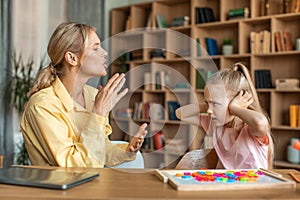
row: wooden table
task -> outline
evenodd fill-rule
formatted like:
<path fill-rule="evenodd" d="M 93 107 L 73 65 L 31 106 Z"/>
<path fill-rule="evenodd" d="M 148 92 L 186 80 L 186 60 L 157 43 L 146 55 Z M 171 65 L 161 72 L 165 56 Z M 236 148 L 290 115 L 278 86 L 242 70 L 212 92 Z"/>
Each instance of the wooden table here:
<path fill-rule="evenodd" d="M 70 199 L 74 200 L 79 199 L 148 199 L 212 199 L 300 199 L 300 184 L 296 184 L 296 190 L 291 190 L 287 189 L 283 190 L 264 190 L 266 189 L 250 190 L 224 191 L 207 191 L 201 192 L 197 191 L 193 192 L 181 191 L 177 191 L 168 184 L 162 183 L 154 174 L 154 170 L 144 169 L 126 169 L 120 170 L 106 168 L 102 169 L 80 169 L 76 168 L 75 171 L 98 171 L 101 176 L 97 179 L 67 190 L 57 190 L 37 188 L 0 184 L 0 200 L 13 199 Z M 300 177 L 300 171 L 284 169 L 282 170 L 273 170 L 287 178 L 293 180 L 289 174 L 290 170 Z"/>

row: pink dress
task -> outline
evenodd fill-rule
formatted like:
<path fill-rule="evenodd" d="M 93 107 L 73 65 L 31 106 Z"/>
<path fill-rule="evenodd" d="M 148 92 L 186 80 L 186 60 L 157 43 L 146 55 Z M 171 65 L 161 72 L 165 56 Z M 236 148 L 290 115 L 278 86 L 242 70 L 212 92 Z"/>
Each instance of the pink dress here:
<path fill-rule="evenodd" d="M 267 138 L 266 143 L 262 143 L 257 137 L 252 134 L 247 124 L 244 124 L 236 139 L 233 133 L 233 128 L 225 128 L 223 133 L 223 127 L 218 127 L 214 126 L 210 119 L 212 119 L 207 115 L 200 115 L 200 121 L 203 128 L 206 131 L 207 135 L 212 135 L 213 139 L 213 145 L 217 153 L 219 158 L 219 162 L 217 168 L 234 169 L 249 169 L 268 168 L 268 147 L 269 139 Z"/>

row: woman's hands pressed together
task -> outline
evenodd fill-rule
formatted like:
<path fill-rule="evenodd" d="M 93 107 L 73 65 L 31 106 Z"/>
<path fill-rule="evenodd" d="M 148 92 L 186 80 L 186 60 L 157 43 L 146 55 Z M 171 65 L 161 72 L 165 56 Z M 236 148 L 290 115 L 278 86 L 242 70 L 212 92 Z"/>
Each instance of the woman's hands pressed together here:
<path fill-rule="evenodd" d="M 104 117 L 109 113 L 120 99 L 128 92 L 127 88 L 122 91 L 121 90 L 125 82 L 125 74 L 119 74 L 117 73 L 112 76 L 104 87 L 98 86 L 98 93 L 95 98 L 94 110 L 93 111 L 100 115 Z"/>

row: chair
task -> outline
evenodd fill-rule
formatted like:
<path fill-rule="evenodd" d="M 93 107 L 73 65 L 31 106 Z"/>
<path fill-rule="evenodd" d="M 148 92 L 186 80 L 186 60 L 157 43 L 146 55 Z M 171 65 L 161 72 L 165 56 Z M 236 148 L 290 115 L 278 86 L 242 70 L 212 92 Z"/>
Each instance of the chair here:
<path fill-rule="evenodd" d="M 4 156 L 0 155 L 0 168 L 4 167 L 3 166 L 3 164 Z"/>
<path fill-rule="evenodd" d="M 141 152 L 139 150 L 136 154 L 136 159 L 132 161 L 125 162 L 121 164 L 113 166 L 105 166 L 105 168 L 144 168 L 144 159 Z M 110 141 L 114 144 L 124 144 L 128 142 L 122 141 Z"/>
<path fill-rule="evenodd" d="M 176 169 L 191 169 L 189 170 L 204 168 L 211 169 L 215 169 L 217 165 L 218 159 L 218 157 L 214 149 L 201 149 L 197 150 L 194 150 L 186 153 L 183 157 L 179 162 L 175 168 Z"/>

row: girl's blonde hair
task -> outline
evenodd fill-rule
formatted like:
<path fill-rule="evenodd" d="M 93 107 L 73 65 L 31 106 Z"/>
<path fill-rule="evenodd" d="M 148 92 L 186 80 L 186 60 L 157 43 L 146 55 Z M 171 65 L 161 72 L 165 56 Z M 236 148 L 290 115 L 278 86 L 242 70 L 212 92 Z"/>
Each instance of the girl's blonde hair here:
<path fill-rule="evenodd" d="M 247 68 L 244 64 L 240 63 L 236 63 L 233 68 L 228 69 L 224 69 L 214 74 L 207 80 L 206 84 L 224 84 L 224 89 L 228 98 L 231 99 L 237 95 L 241 90 L 245 92 L 246 91 L 252 95 L 254 101 L 248 108 L 264 114 L 270 122 L 270 120 L 266 112 L 261 107 L 257 92 L 255 88 Z M 269 130 L 267 134 L 269 139 L 268 158 L 268 165 L 271 169 L 273 165 L 273 153 L 274 149 L 273 142 L 271 134 L 271 130 Z M 233 125 L 235 127 L 242 123 L 240 119 L 236 117 L 234 120 Z"/>
<path fill-rule="evenodd" d="M 49 87 L 55 79 L 56 75 L 60 76 L 63 75 L 62 71 L 65 61 L 64 57 L 66 52 L 71 52 L 75 54 L 80 58 L 87 46 L 88 42 L 89 35 L 91 31 L 95 31 L 95 28 L 91 26 L 83 24 L 71 22 L 63 23 L 59 25 L 53 33 L 49 41 L 47 51 L 51 61 L 48 66 L 43 69 L 39 72 L 35 81 L 28 95 L 31 96 L 40 90 Z"/>

